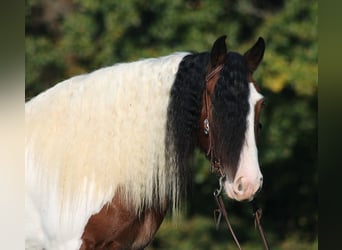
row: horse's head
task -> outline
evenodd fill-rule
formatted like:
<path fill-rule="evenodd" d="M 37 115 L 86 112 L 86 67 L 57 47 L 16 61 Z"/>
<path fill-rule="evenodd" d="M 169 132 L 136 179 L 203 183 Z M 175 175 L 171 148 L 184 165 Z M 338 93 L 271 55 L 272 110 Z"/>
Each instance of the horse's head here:
<path fill-rule="evenodd" d="M 264 40 L 261 38 L 243 55 L 233 52 L 227 52 L 225 41 L 226 36 L 221 36 L 213 45 L 210 55 L 210 60 L 206 77 L 206 83 L 203 98 L 199 135 L 199 142 L 201 147 L 207 154 L 214 168 L 222 175 L 226 177 L 224 183 L 225 191 L 230 198 L 240 201 L 253 199 L 254 195 L 260 190 L 262 186 L 263 178 L 259 167 L 256 141 L 260 126 L 259 117 L 263 101 L 263 97 L 259 92 L 259 88 L 252 76 L 254 71 L 256 70 L 263 57 L 265 46 Z"/>

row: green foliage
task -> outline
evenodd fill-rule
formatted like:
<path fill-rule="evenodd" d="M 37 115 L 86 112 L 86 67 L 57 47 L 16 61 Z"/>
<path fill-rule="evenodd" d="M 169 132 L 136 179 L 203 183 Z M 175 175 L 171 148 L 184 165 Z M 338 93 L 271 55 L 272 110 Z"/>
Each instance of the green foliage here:
<path fill-rule="evenodd" d="M 223 34 L 227 35 L 228 48 L 243 53 L 261 36 L 266 39 L 266 51 L 264 59 L 255 76 L 267 101 L 261 117 L 263 127 L 259 140 L 259 156 L 264 179 L 264 188 L 258 199 L 264 211 L 263 224 L 273 249 L 317 249 L 317 106 L 318 76 L 317 59 L 317 1 L 309 0 L 298 1 L 294 0 L 261 1 L 235 0 L 230 1 L 208 0 L 153 0 L 98 1 L 92 0 L 57 1 L 26 0 L 26 96 L 29 98 L 50 87 L 61 80 L 119 62 L 136 60 L 143 57 L 157 57 L 177 51 L 207 51 L 217 37 Z M 193 168 L 193 184 L 190 190 L 187 208 L 177 225 L 166 219 L 150 249 L 226 249 L 228 245 L 234 248 L 231 238 L 223 228 L 216 233 L 212 219 L 214 204 L 212 193 L 217 184 L 217 179 L 210 171 L 208 163 L 203 154 L 197 152 Z M 253 226 L 250 207 L 244 203 L 229 202 L 228 205 L 233 224 L 245 249 L 261 249 L 261 242 Z"/>
<path fill-rule="evenodd" d="M 317 7 L 318 3 L 314 1 L 286 1 L 283 12 L 279 15 L 271 15 L 260 29 L 260 33 L 267 37 L 267 49 L 269 49 L 266 54 L 263 76 L 263 82 L 264 86 L 269 88 L 274 92 L 278 93 L 289 84 L 299 95 L 314 95 L 317 90 L 318 75 L 317 56 Z"/>

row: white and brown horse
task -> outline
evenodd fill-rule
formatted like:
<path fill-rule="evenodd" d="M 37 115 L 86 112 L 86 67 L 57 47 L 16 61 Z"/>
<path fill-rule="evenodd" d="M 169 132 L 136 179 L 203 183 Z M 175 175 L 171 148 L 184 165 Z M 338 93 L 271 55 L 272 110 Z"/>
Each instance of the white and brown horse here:
<path fill-rule="evenodd" d="M 263 98 L 252 76 L 262 59 L 266 47 L 262 37 L 243 55 L 233 52 L 227 52 L 224 35 L 214 43 L 210 53 L 177 53 L 164 57 L 120 64 L 98 70 L 89 74 L 77 76 L 60 83 L 26 103 L 26 149 L 25 153 L 26 175 L 26 249 L 142 249 L 150 243 L 164 218 L 167 210 L 177 211 L 180 201 L 186 192 L 186 182 L 189 171 L 188 164 L 197 145 L 207 154 L 221 175 L 225 176 L 224 188 L 228 197 L 239 201 L 252 199 L 262 185 L 262 176 L 259 167 L 256 143 L 259 115 Z"/>

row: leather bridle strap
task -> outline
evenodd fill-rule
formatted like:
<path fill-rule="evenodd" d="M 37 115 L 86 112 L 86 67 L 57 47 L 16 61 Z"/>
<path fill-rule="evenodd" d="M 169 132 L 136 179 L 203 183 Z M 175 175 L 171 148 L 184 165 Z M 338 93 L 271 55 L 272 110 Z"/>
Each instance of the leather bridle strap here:
<path fill-rule="evenodd" d="M 220 178 L 219 183 L 220 181 L 220 185 L 219 189 L 215 190 L 214 195 L 218 208 L 217 210 L 214 210 L 214 216 L 216 223 L 216 228 L 218 229 L 222 215 L 223 215 L 224 218 L 228 228 L 239 250 L 242 250 L 241 246 L 236 236 L 228 218 L 228 214 L 221 196 L 222 188 L 223 188 L 223 184 L 225 177 L 223 174 Z M 218 212 L 218 217 L 216 217 L 216 212 Z"/>
<path fill-rule="evenodd" d="M 204 95 L 205 109 L 205 114 L 206 114 L 204 122 L 204 132 L 208 137 L 209 144 L 208 147 L 206 154 L 210 159 L 211 163 L 211 168 L 213 172 L 214 168 L 216 171 L 222 175 L 219 160 L 218 162 L 215 158 L 215 153 L 213 148 L 212 137 L 212 132 L 210 127 L 211 119 L 211 111 L 209 106 L 210 100 L 209 81 L 213 78 L 218 74 L 220 74 L 221 70 L 222 70 L 224 65 L 220 64 L 212 71 L 207 75 L 206 74 Z"/>
<path fill-rule="evenodd" d="M 228 214 L 221 196 L 222 191 L 224 182 L 226 177 L 223 172 L 221 164 L 220 159 L 216 159 L 214 146 L 212 142 L 212 132 L 210 127 L 211 119 L 211 111 L 209 105 L 210 101 L 210 97 L 209 84 L 210 80 L 215 77 L 215 75 L 220 73 L 223 67 L 223 64 L 218 66 L 206 76 L 206 84 L 204 92 L 205 112 L 206 116 L 204 122 L 204 132 L 208 137 L 209 142 L 208 149 L 206 153 L 210 160 L 212 170 L 216 170 L 217 174 L 220 176 L 219 183 L 219 187 L 214 193 L 215 200 L 219 209 L 214 210 L 214 214 L 215 218 L 216 226 L 218 228 L 222 216 L 222 214 L 224 218 L 228 228 L 239 250 L 242 250 L 241 246 L 235 234 L 228 218 Z M 262 211 L 257 205 L 254 198 L 252 202 L 253 208 L 253 212 L 255 227 L 257 227 L 265 248 L 265 250 L 269 250 L 270 248 L 267 241 L 260 222 Z M 219 215 L 216 218 L 216 213 Z"/>
<path fill-rule="evenodd" d="M 207 82 L 212 78 L 216 75 L 215 74 L 219 73 L 222 69 L 224 65 L 222 64 L 219 65 L 211 72 L 206 76 L 206 82 Z"/>
<path fill-rule="evenodd" d="M 222 198 L 221 195 L 223 187 L 223 183 L 226 177 L 222 174 L 219 180 L 219 185 L 220 185 L 218 189 L 214 191 L 214 195 L 218 208 L 217 210 L 214 210 L 214 216 L 217 230 L 222 216 L 222 214 L 224 218 L 228 228 L 239 250 L 242 250 L 241 246 L 236 236 L 228 218 L 227 210 L 226 209 Z M 260 222 L 262 213 L 262 209 L 257 206 L 255 199 L 252 202 L 255 227 L 257 227 L 261 238 L 263 242 L 265 250 L 270 250 L 270 248 L 262 227 Z M 218 212 L 218 216 L 216 216 L 217 211 Z"/>
<path fill-rule="evenodd" d="M 210 127 L 211 117 L 211 111 L 209 106 L 210 98 L 209 83 L 211 79 L 215 77 L 215 75 L 220 73 L 223 67 L 223 64 L 218 66 L 211 72 L 206 76 L 206 84 L 204 92 L 204 97 L 206 117 L 204 121 L 204 132 L 208 137 L 209 143 L 208 150 L 206 154 L 210 159 L 211 169 L 216 171 L 220 176 L 219 183 L 219 189 L 215 190 L 214 195 L 216 203 L 217 203 L 218 209 L 214 210 L 214 215 L 216 223 L 217 230 L 222 216 L 222 214 L 224 218 L 228 228 L 236 244 L 240 250 L 242 250 L 241 246 L 236 236 L 228 218 L 228 214 L 221 196 L 222 188 L 223 190 L 223 184 L 226 178 L 222 171 L 220 161 L 215 160 L 215 154 L 212 142 L 212 132 Z M 216 217 L 216 213 L 218 213 L 218 217 Z"/>
<path fill-rule="evenodd" d="M 262 209 L 258 207 L 258 206 L 255 199 L 253 199 L 252 204 L 253 208 L 253 212 L 255 227 L 257 227 L 261 238 L 263 242 L 265 249 L 265 250 L 269 250 L 270 248 L 268 242 L 266 238 L 262 227 L 260 222 L 262 214 Z"/>

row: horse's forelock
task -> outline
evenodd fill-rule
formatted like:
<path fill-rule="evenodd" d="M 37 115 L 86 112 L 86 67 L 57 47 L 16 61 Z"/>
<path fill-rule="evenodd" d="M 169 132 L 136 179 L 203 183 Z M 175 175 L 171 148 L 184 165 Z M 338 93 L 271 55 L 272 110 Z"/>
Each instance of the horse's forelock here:
<path fill-rule="evenodd" d="M 247 80 L 248 71 L 245 59 L 240 55 L 231 51 L 227 56 L 225 65 L 217 82 L 215 87 L 212 99 L 212 117 L 213 121 L 212 128 L 213 141 L 215 149 L 215 155 L 227 169 L 226 170 L 233 179 L 240 159 L 240 155 L 245 138 L 245 134 L 247 127 L 247 122 L 246 120 L 249 109 L 249 102 L 248 104 L 249 93 L 248 78 Z"/>

